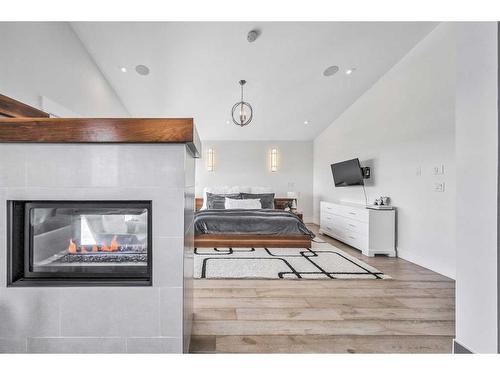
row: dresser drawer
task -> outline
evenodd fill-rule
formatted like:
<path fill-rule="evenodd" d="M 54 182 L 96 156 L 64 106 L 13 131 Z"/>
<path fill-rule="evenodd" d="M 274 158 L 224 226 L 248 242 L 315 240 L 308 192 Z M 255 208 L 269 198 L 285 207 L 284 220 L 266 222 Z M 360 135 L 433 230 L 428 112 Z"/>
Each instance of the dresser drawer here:
<path fill-rule="evenodd" d="M 368 246 L 368 236 L 364 234 L 357 233 L 337 227 L 329 226 L 328 225 L 324 227 L 322 225 L 322 230 L 326 233 L 339 240 L 349 245 L 362 250 L 366 249 Z"/>
<path fill-rule="evenodd" d="M 321 216 L 331 215 L 333 214 L 356 220 L 367 223 L 369 219 L 369 213 L 367 209 L 363 207 L 359 207 L 347 205 L 330 203 L 326 202 L 321 202 L 320 208 L 320 212 Z"/>
<path fill-rule="evenodd" d="M 335 209 L 335 211 L 338 215 L 343 216 L 350 219 L 356 220 L 367 223 L 369 219 L 369 213 L 367 209 L 366 208 L 362 208 L 347 206 L 338 205 Z"/>
<path fill-rule="evenodd" d="M 336 228 L 340 230 L 346 230 L 358 233 L 367 235 L 369 230 L 368 229 L 368 223 L 363 222 L 353 219 L 333 214 L 331 215 L 327 214 L 321 216 L 321 226 L 328 226 Z"/>
<path fill-rule="evenodd" d="M 352 246 L 361 250 L 364 250 L 368 248 L 368 236 L 357 233 L 352 232 L 348 232 L 344 234 L 344 242 Z"/>
<path fill-rule="evenodd" d="M 321 202 L 320 205 L 320 211 L 322 215 L 325 214 L 330 214 L 334 212 L 335 210 L 335 206 L 338 206 L 331 203 L 325 202 Z"/>
<path fill-rule="evenodd" d="M 333 220 L 333 223 L 337 223 L 345 229 L 352 232 L 358 233 L 364 235 L 368 235 L 369 231 L 368 222 L 364 222 L 344 217 L 338 217 Z"/>

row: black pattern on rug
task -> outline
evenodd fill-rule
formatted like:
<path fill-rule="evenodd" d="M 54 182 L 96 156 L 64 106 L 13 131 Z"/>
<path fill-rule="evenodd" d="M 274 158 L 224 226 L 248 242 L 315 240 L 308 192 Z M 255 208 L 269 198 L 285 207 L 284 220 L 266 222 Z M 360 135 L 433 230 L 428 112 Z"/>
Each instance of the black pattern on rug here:
<path fill-rule="evenodd" d="M 352 256 L 328 244 L 324 244 L 319 248 L 310 249 L 282 248 L 277 249 L 259 248 L 205 248 L 195 249 L 195 278 L 210 279 L 350 279 L 386 279 L 390 277 L 371 266 Z"/>

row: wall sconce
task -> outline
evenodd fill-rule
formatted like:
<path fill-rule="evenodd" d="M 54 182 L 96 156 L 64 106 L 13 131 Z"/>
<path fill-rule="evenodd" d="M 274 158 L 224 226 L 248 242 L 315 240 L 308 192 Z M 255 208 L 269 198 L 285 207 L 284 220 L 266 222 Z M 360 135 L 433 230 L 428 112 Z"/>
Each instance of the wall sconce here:
<path fill-rule="evenodd" d="M 209 148 L 207 151 L 207 171 L 213 172 L 215 163 L 214 150 L 213 148 Z"/>
<path fill-rule="evenodd" d="M 276 172 L 278 169 L 278 151 L 276 148 L 272 148 L 274 149 L 271 149 L 271 155 L 270 153 L 271 159 L 271 172 Z"/>

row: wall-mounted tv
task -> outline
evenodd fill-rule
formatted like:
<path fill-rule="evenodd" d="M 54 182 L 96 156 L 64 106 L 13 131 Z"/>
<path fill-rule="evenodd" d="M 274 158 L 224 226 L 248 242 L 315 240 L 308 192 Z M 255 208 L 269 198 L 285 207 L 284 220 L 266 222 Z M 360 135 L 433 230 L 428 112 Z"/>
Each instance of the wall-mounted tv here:
<path fill-rule="evenodd" d="M 356 185 L 364 185 L 362 169 L 358 158 L 331 164 L 331 168 L 335 185 L 337 187 L 349 186 Z"/>

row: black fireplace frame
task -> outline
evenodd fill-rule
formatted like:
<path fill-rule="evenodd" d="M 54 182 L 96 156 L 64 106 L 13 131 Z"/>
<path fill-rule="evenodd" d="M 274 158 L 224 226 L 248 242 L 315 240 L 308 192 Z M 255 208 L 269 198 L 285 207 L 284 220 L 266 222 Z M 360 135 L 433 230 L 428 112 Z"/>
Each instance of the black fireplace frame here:
<path fill-rule="evenodd" d="M 7 287 L 48 287 L 53 286 L 57 287 L 66 286 L 152 286 L 152 201 L 122 200 L 91 201 L 87 200 L 7 200 Z M 54 273 L 46 272 L 31 272 L 27 266 L 30 258 L 30 248 L 29 244 L 31 240 L 29 220 L 29 210 L 33 208 L 54 207 L 82 207 L 95 206 L 105 208 L 144 208 L 148 210 L 147 225 L 148 244 L 147 251 L 147 269 L 145 275 L 136 276 L 129 273 L 122 273 L 114 272 L 104 277 L 99 273 L 86 272 L 85 276 L 68 273 L 58 273 L 56 278 Z"/>

